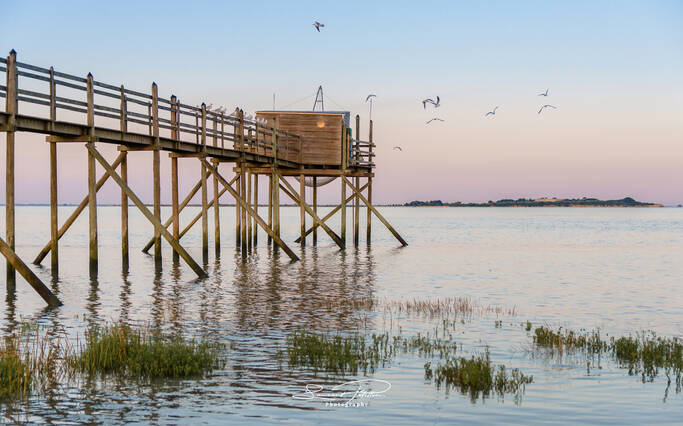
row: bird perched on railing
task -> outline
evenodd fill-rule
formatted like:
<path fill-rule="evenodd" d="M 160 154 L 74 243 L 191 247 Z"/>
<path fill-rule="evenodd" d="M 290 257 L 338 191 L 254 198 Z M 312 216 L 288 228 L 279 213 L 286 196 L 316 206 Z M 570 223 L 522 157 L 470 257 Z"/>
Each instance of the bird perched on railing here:
<path fill-rule="evenodd" d="M 436 98 L 436 103 L 433 99 L 429 98 L 425 99 L 422 101 L 423 105 L 423 108 L 427 109 L 426 108 L 426 104 L 431 104 L 436 108 L 438 108 L 440 105 L 440 98 L 438 95 Z"/>
<path fill-rule="evenodd" d="M 319 33 L 320 32 L 320 28 L 325 27 L 325 25 L 316 21 L 313 24 L 313 25 Z"/>
<path fill-rule="evenodd" d="M 545 105 L 544 105 L 539 109 L 538 114 L 542 114 L 540 113 L 546 108 L 551 108 L 556 109 L 558 108 L 552 105 L 547 104 Z"/>

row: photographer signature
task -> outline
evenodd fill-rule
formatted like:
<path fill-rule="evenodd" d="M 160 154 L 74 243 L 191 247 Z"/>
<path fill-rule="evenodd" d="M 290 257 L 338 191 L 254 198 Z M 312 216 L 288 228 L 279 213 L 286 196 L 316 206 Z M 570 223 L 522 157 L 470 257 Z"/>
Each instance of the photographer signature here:
<path fill-rule="evenodd" d="M 367 402 L 363 400 L 386 397 L 386 393 L 391 389 L 391 383 L 385 380 L 373 379 L 364 379 L 347 382 L 337 385 L 326 391 L 322 385 L 312 384 L 306 385 L 304 391 L 300 393 L 292 395 L 293 399 L 324 402 L 326 406 L 337 406 L 352 407 L 367 406 Z"/>

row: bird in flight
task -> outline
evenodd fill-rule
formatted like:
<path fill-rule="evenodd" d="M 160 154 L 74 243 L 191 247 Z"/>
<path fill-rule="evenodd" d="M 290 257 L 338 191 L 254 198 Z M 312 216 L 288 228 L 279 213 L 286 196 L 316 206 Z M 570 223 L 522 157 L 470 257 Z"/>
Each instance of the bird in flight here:
<path fill-rule="evenodd" d="M 325 25 L 320 23 L 317 21 L 316 20 L 313 24 L 313 25 L 319 33 L 320 32 L 320 28 L 325 26 Z"/>
<path fill-rule="evenodd" d="M 425 99 L 422 101 L 423 105 L 423 108 L 427 109 L 426 108 L 426 104 L 431 104 L 436 108 L 438 108 L 440 105 L 440 97 L 438 96 L 437 95 L 436 102 L 433 99 L 429 98 Z"/>
<path fill-rule="evenodd" d="M 539 109 L 538 114 L 539 114 L 546 108 L 551 108 L 556 109 L 558 108 L 552 105 L 547 104 L 545 105 L 544 105 Z"/>
<path fill-rule="evenodd" d="M 486 113 L 485 116 L 485 117 L 491 115 L 495 115 L 496 113 L 496 111 L 498 107 L 497 105 L 493 110 Z"/>
<path fill-rule="evenodd" d="M 547 90 L 543 93 L 538 94 L 538 96 L 543 96 L 547 97 L 548 95 L 548 89 L 545 89 Z"/>
<path fill-rule="evenodd" d="M 430 122 L 434 121 L 439 121 L 444 122 L 445 120 L 438 118 L 433 118 L 426 122 L 426 124 L 432 123 Z"/>
<path fill-rule="evenodd" d="M 369 94 L 366 98 L 365 102 L 367 102 L 372 98 L 376 97 L 376 95 L 374 94 Z"/>
<path fill-rule="evenodd" d="M 402 148 L 399 146 L 394 146 L 393 149 L 394 150 L 402 151 Z"/>

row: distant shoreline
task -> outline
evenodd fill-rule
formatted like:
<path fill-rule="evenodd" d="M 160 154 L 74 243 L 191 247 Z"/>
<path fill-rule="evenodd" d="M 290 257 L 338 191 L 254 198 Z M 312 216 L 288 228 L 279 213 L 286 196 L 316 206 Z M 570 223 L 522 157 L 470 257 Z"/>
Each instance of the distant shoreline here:
<path fill-rule="evenodd" d="M 424 207 L 428 206 L 433 207 L 504 207 L 552 207 L 556 208 L 561 207 L 652 207 L 666 207 L 658 203 L 640 202 L 630 197 L 614 200 L 602 200 L 584 197 L 579 199 L 566 199 L 550 198 L 528 199 L 521 198 L 516 200 L 510 199 L 503 199 L 496 201 L 489 201 L 486 203 L 465 203 L 459 202 L 445 203 L 440 200 L 424 201 L 412 201 L 404 204 L 403 206 L 410 207 Z M 682 207 L 679 203 L 678 207 Z"/>

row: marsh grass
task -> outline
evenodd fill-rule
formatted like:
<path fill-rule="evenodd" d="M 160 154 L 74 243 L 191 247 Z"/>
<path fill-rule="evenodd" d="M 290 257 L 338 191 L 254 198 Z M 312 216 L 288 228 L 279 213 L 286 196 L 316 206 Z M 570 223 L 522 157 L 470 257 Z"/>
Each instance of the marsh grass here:
<path fill-rule="evenodd" d="M 155 378 L 163 377 L 172 378 L 199 376 L 225 365 L 219 354 L 225 345 L 187 340 L 180 336 L 168 335 L 146 329 L 131 328 L 125 325 L 112 324 L 94 328 L 87 333 L 85 343 L 78 346 L 78 351 L 66 355 L 66 364 L 69 371 L 90 374 L 113 374 L 130 377 Z"/>
<path fill-rule="evenodd" d="M 504 365 L 493 366 L 491 362 L 488 347 L 483 353 L 474 355 L 470 358 L 463 357 L 446 359 L 445 363 L 440 363 L 433 367 L 430 362 L 425 364 L 425 379 L 434 382 L 437 388 L 444 387 L 447 392 L 451 389 L 457 389 L 462 395 L 469 395 L 472 402 L 476 402 L 479 398 L 487 399 L 493 392 L 502 397 L 506 394 L 514 394 L 516 402 L 520 402 L 526 385 L 533 382 L 533 376 L 524 375 L 519 369 L 511 369 L 510 374 Z"/>
<path fill-rule="evenodd" d="M 25 396 L 29 393 L 33 379 L 33 371 L 31 368 L 31 360 L 28 353 L 23 353 L 20 349 L 21 343 L 16 335 L 5 337 L 0 345 L 0 400 L 10 400 L 20 398 Z"/>
<path fill-rule="evenodd" d="M 609 354 L 622 367 L 628 368 L 629 375 L 641 375 L 642 382 L 651 381 L 664 369 L 669 384 L 675 379 L 677 392 L 681 391 L 683 372 L 683 343 L 680 339 L 660 337 L 653 332 L 644 332 L 638 333 L 634 336 L 611 337 L 609 341 L 602 339 L 599 331 L 574 331 L 560 328 L 556 331 L 544 326 L 535 329 L 534 342 L 537 348 L 550 351 L 561 356 L 570 351 L 581 352 L 591 355 Z"/>
<path fill-rule="evenodd" d="M 315 373 L 325 372 L 343 375 L 348 374 L 357 374 L 361 371 L 364 375 L 374 373 L 378 367 L 383 367 L 393 360 L 396 355 L 410 353 L 425 357 L 435 357 L 446 358 L 455 353 L 457 346 L 452 340 L 420 334 L 409 337 L 404 337 L 400 335 L 390 336 L 388 332 L 368 335 L 357 333 L 346 335 L 326 333 L 311 332 L 300 330 L 289 335 L 286 340 L 287 355 L 290 367 L 303 367 L 312 369 Z M 280 356 L 285 355 L 281 351 Z"/>

